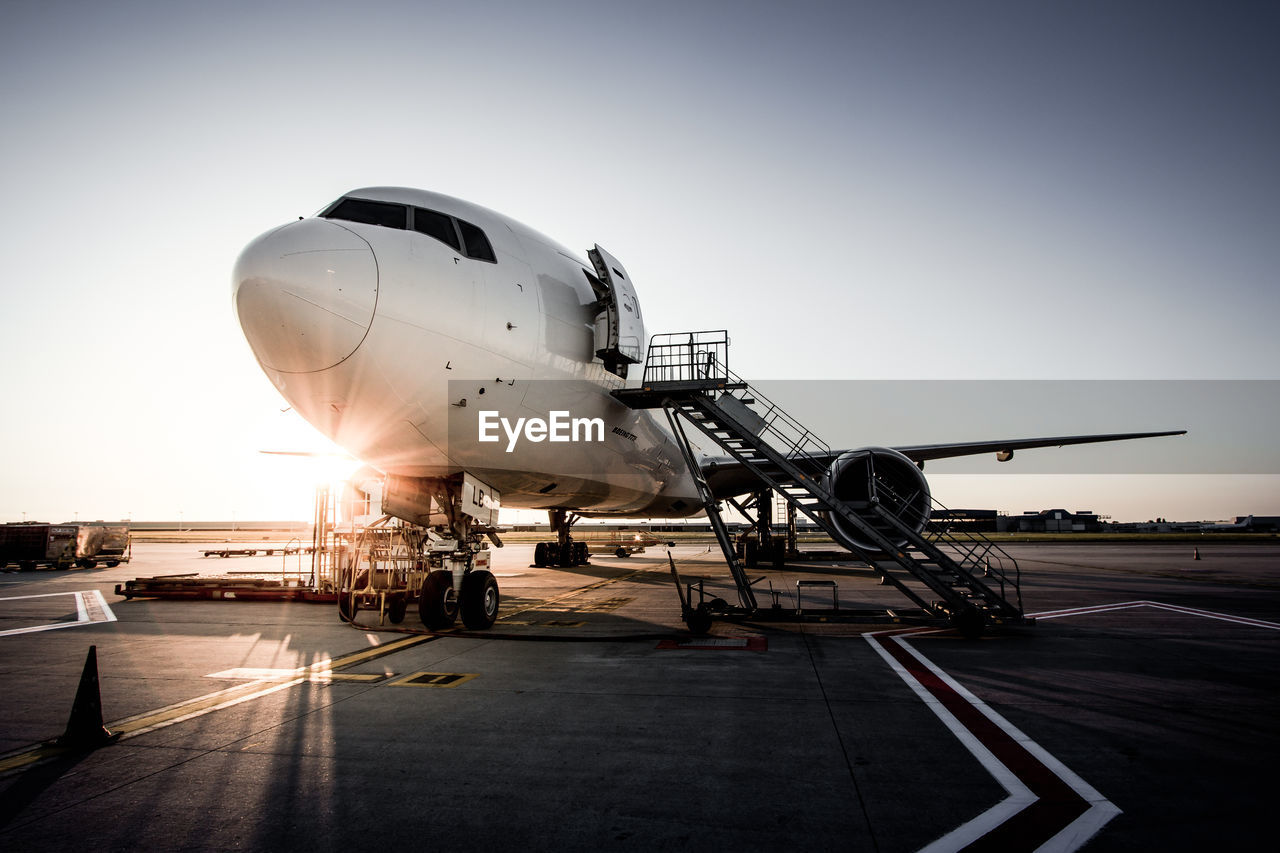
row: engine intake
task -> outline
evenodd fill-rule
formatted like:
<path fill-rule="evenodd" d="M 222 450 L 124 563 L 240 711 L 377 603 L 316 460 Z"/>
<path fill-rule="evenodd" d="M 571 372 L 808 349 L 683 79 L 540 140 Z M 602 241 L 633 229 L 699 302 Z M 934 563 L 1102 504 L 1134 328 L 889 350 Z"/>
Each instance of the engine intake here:
<path fill-rule="evenodd" d="M 837 458 L 824 476 L 824 484 L 840 502 L 853 505 L 855 513 L 879 530 L 883 531 L 896 546 L 900 547 L 907 541 L 868 508 L 864 509 L 874 495 L 882 508 L 919 533 L 927 523 L 930 515 L 931 501 L 928 483 L 919 467 L 905 455 L 889 448 L 871 447 L 849 451 Z M 838 541 L 855 552 L 878 553 L 882 549 L 838 516 L 832 516 L 831 521 L 838 534 Z"/>

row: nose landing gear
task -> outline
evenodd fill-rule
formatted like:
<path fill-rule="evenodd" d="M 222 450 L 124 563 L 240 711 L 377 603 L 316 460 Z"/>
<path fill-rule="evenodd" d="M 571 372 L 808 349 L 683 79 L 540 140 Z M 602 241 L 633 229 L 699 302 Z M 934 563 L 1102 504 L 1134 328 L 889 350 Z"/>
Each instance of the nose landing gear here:
<path fill-rule="evenodd" d="M 423 625 L 434 632 L 453 628 L 460 614 L 468 630 L 484 630 L 492 627 L 498 616 L 500 596 L 497 582 L 490 570 L 490 551 L 485 536 L 501 547 L 492 524 L 497 510 L 479 516 L 474 494 L 484 486 L 466 478 L 460 481 L 436 481 L 432 497 L 438 512 L 419 516 L 422 521 L 432 520 L 432 528 L 386 516 L 365 528 L 355 542 L 338 593 L 340 616 L 350 623 L 359 609 L 378 610 L 381 619 L 400 624 L 410 604 L 415 603 Z M 463 494 L 471 485 L 473 500 L 467 505 Z M 446 524 L 433 523 L 442 516 Z"/>

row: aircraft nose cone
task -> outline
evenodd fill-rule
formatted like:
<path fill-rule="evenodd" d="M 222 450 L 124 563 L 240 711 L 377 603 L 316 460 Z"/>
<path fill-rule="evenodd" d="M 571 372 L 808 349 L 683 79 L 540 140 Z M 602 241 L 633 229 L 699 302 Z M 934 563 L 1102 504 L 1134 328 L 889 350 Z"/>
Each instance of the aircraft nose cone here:
<path fill-rule="evenodd" d="M 346 228 L 323 219 L 304 219 L 266 233 L 248 245 L 237 260 L 233 275 L 234 301 L 239 321 L 254 353 L 261 365 L 281 372 L 298 373 L 321 371 L 341 363 L 359 348 L 372 321 L 378 294 L 378 269 L 372 249 L 366 241 Z"/>

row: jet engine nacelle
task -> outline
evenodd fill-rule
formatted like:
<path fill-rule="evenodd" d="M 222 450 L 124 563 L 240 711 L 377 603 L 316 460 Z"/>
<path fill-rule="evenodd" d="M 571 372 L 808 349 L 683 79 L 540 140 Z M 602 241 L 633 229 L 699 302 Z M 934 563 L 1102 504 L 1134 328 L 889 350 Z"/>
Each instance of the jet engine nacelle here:
<path fill-rule="evenodd" d="M 931 502 L 929 486 L 920 468 L 910 459 L 898 451 L 881 447 L 870 447 L 850 451 L 838 457 L 825 474 L 823 484 L 841 501 L 858 507 L 866 505 L 874 495 L 881 507 L 918 532 L 923 529 L 930 516 Z M 842 544 L 856 552 L 880 552 L 880 548 L 838 516 L 830 518 Z M 894 533 L 889 537 L 898 547 L 905 543 L 900 533 L 892 530 L 869 509 L 854 509 L 856 513 L 887 533 Z"/>

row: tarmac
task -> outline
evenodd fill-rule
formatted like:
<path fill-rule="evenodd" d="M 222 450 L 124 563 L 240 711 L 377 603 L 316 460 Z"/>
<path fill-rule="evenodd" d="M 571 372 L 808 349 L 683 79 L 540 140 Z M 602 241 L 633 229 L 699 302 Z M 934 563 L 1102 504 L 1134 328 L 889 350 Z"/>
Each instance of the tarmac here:
<path fill-rule="evenodd" d="M 1041 544 L 1009 547 L 1022 569 L 1024 603 L 1037 624 L 970 639 L 890 622 L 716 623 L 710 638 L 691 638 L 683 627 L 665 548 L 626 558 L 593 555 L 591 567 L 532 569 L 532 545 L 510 544 L 493 556 L 504 602 L 489 636 L 399 633 L 420 626 L 412 609 L 403 626 L 379 625 L 378 613 L 360 612 L 358 628 L 341 623 L 331 603 L 126 600 L 112 591 L 127 579 L 188 572 L 281 571 L 282 557 L 203 559 L 199 545 L 135 543 L 133 562 L 119 568 L 0 574 L 0 848 L 16 850 L 354 850 L 444 847 L 453 850 L 1035 850 L 1272 850 L 1273 769 L 1280 748 L 1280 544 L 1218 544 L 1208 537 L 1194 561 L 1190 544 Z M 844 611 L 904 606 L 901 597 L 851 561 L 760 569 L 759 599 L 794 608 L 797 579 L 834 579 Z M 87 753 L 43 748 L 66 728 L 90 645 L 96 647 L 103 719 L 118 740 Z M 732 602 L 727 570 L 707 546 L 679 545 L 670 551 L 683 577 L 701 577 Z M 829 606 L 830 590 L 805 587 L 805 607 Z"/>

